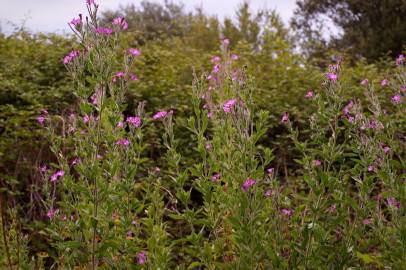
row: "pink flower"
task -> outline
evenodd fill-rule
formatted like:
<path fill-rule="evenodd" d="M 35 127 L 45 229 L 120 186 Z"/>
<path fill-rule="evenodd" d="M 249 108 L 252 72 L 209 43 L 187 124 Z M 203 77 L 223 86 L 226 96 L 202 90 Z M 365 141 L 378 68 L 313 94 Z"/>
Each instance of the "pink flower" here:
<path fill-rule="evenodd" d="M 121 121 L 118 122 L 116 127 L 119 128 L 123 128 L 124 127 L 124 123 Z"/>
<path fill-rule="evenodd" d="M 274 172 L 274 168 L 268 168 L 267 171 L 269 175 L 272 175 Z"/>
<path fill-rule="evenodd" d="M 223 46 L 227 47 L 230 43 L 229 39 L 226 38 L 222 40 L 222 42 Z"/>
<path fill-rule="evenodd" d="M 130 80 L 133 81 L 137 81 L 138 79 L 138 78 L 135 74 L 131 73 L 130 74 Z"/>
<path fill-rule="evenodd" d="M 207 116 L 210 120 L 213 116 L 213 112 L 208 112 L 207 115 Z"/>
<path fill-rule="evenodd" d="M 71 51 L 68 55 L 67 55 L 63 58 L 63 62 L 65 65 L 70 63 L 71 62 L 77 57 L 80 55 L 80 51 L 76 50 Z"/>
<path fill-rule="evenodd" d="M 105 27 L 97 27 L 96 29 L 96 33 L 103 35 L 110 35 L 114 32 L 113 29 Z"/>
<path fill-rule="evenodd" d="M 391 151 L 390 147 L 386 146 L 383 148 L 384 153 L 387 154 Z"/>
<path fill-rule="evenodd" d="M 58 211 L 57 209 L 50 208 L 47 212 L 47 217 L 50 219 L 52 219 Z"/>
<path fill-rule="evenodd" d="M 369 82 L 368 79 L 363 79 L 365 80 L 362 80 L 360 84 L 363 86 L 367 86 Z"/>
<path fill-rule="evenodd" d="M 281 213 L 286 216 L 290 218 L 293 214 L 293 210 L 292 209 L 284 208 L 282 210 L 281 208 Z"/>
<path fill-rule="evenodd" d="M 144 265 L 147 259 L 147 256 L 145 251 L 142 251 L 138 253 L 137 256 L 137 264 L 142 265 Z"/>
<path fill-rule="evenodd" d="M 392 103 L 396 104 L 400 104 L 401 102 L 401 96 L 397 94 L 398 95 L 394 95 L 391 99 Z"/>
<path fill-rule="evenodd" d="M 118 71 L 120 72 L 116 72 L 115 75 L 113 75 L 112 81 L 115 82 L 120 78 L 124 78 L 125 77 L 125 73 L 122 71 Z"/>
<path fill-rule="evenodd" d="M 289 122 L 289 114 L 290 113 L 286 112 L 282 115 L 281 122 L 281 123 L 285 123 Z"/>
<path fill-rule="evenodd" d="M 232 107 L 233 108 L 237 101 L 235 99 L 231 99 L 231 100 L 226 101 L 223 106 L 223 108 L 224 112 L 228 113 L 231 112 Z"/>
<path fill-rule="evenodd" d="M 274 190 L 273 189 L 269 189 L 265 191 L 264 195 L 265 197 L 269 197 L 273 195 L 274 194 Z"/>
<path fill-rule="evenodd" d="M 205 145 L 205 149 L 208 151 L 212 150 L 212 145 L 210 143 L 206 143 Z"/>
<path fill-rule="evenodd" d="M 218 73 L 218 72 L 220 69 L 220 64 L 216 64 L 213 68 L 212 70 L 212 74 Z"/>
<path fill-rule="evenodd" d="M 71 165 L 75 165 L 81 162 L 81 159 L 79 158 L 74 158 L 71 163 Z"/>
<path fill-rule="evenodd" d="M 326 78 L 333 82 L 336 82 L 338 80 L 338 76 L 334 73 L 327 73 L 326 77 L 328 77 Z"/>
<path fill-rule="evenodd" d="M 90 121 L 90 117 L 87 115 L 86 114 L 83 118 L 83 121 L 85 124 L 89 122 Z"/>
<path fill-rule="evenodd" d="M 247 192 L 249 188 L 256 184 L 256 181 L 253 179 L 249 178 L 247 179 L 246 179 L 242 186 L 243 191 Z"/>
<path fill-rule="evenodd" d="M 213 63 L 217 63 L 221 61 L 221 58 L 218 56 L 214 56 L 211 58 L 211 62 Z"/>
<path fill-rule="evenodd" d="M 43 165 L 39 167 L 39 169 L 41 173 L 45 173 L 48 169 L 46 165 Z"/>
<path fill-rule="evenodd" d="M 64 176 L 64 172 L 63 170 L 59 170 L 57 171 L 51 176 L 50 180 L 51 182 L 55 182 L 60 178 Z"/>
<path fill-rule="evenodd" d="M 221 174 L 219 173 L 215 173 L 212 177 L 212 179 L 211 177 L 212 182 L 216 182 L 221 178 Z"/>
<path fill-rule="evenodd" d="M 313 166 L 317 167 L 321 166 L 321 161 L 319 160 L 313 160 L 312 162 Z"/>
<path fill-rule="evenodd" d="M 369 173 L 370 172 L 371 172 L 375 171 L 375 167 L 373 165 L 369 165 L 367 169 Z"/>
<path fill-rule="evenodd" d="M 127 147 L 130 143 L 128 139 L 124 138 L 117 140 L 116 145 L 119 145 Z"/>
<path fill-rule="evenodd" d="M 141 126 L 141 118 L 137 116 L 134 117 L 130 116 L 132 117 L 127 117 L 126 122 L 133 126 L 138 128 L 139 127 Z"/>
<path fill-rule="evenodd" d="M 231 60 L 238 60 L 239 59 L 238 55 L 235 54 L 231 54 Z"/>
<path fill-rule="evenodd" d="M 152 116 L 153 120 L 155 120 L 160 119 L 165 117 L 166 115 L 167 117 L 168 112 L 166 111 L 160 111 L 156 113 L 155 113 L 153 117 Z"/>
<path fill-rule="evenodd" d="M 402 54 L 400 54 L 396 60 L 396 64 L 398 65 L 402 65 L 405 59 L 405 56 Z"/>
<path fill-rule="evenodd" d="M 396 198 L 390 197 L 388 198 L 387 199 L 387 204 L 392 207 L 394 207 L 398 209 L 402 206 L 401 205 L 400 202 L 395 199 Z"/>
<path fill-rule="evenodd" d="M 42 115 L 41 115 L 37 117 L 37 122 L 41 125 L 43 125 L 45 121 L 45 117 Z"/>
<path fill-rule="evenodd" d="M 134 56 L 138 56 L 142 54 L 141 53 L 140 50 L 139 50 L 135 48 L 130 48 L 126 51 L 128 51 L 128 53 Z"/>
<path fill-rule="evenodd" d="M 82 24 L 82 20 L 79 16 L 79 18 L 75 18 L 71 20 L 69 24 L 70 24 L 75 27 L 81 26 Z"/>
<path fill-rule="evenodd" d="M 388 85 L 389 83 L 390 82 L 386 79 L 383 79 L 380 84 L 382 88 L 383 87 L 384 87 Z"/>
<path fill-rule="evenodd" d="M 404 93 L 406 93 L 406 85 L 404 85 L 401 87 L 401 91 Z"/>
<path fill-rule="evenodd" d="M 372 219 L 370 218 L 366 218 L 368 219 L 364 219 L 362 222 L 362 224 L 367 225 L 373 224 L 372 223 Z"/>
<path fill-rule="evenodd" d="M 350 111 L 350 110 L 353 106 L 353 101 L 351 100 L 343 109 L 343 113 L 344 115 L 348 115 Z"/>
<path fill-rule="evenodd" d="M 91 96 L 90 99 L 91 104 L 92 104 L 96 106 L 97 104 L 97 95 L 95 94 Z"/>
<path fill-rule="evenodd" d="M 112 23 L 113 25 L 117 25 L 118 26 L 124 30 L 126 30 L 128 28 L 128 24 L 125 20 L 125 19 L 121 17 L 116 17 L 118 18 L 114 18 Z"/>
<path fill-rule="evenodd" d="M 93 5 L 95 4 L 95 0 L 86 0 L 86 4 L 90 6 L 90 5 L 94 4 Z"/>
<path fill-rule="evenodd" d="M 305 96 L 305 98 L 306 98 L 310 99 L 314 97 L 314 92 L 311 90 L 309 90 Z"/>

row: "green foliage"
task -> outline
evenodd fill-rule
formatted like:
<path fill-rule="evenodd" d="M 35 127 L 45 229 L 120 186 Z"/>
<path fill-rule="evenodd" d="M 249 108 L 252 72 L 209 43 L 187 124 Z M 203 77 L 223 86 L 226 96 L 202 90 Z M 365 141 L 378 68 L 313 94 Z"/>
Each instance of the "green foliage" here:
<path fill-rule="evenodd" d="M 106 12 L 98 22 L 96 8 L 92 6 L 89 21 L 74 29 L 77 39 L 52 35 L 33 35 L 23 32 L 0 38 L 0 120 L 0 165 L 1 241 L 0 266 L 21 269 L 41 268 L 160 269 L 400 269 L 404 260 L 405 241 L 404 102 L 405 68 L 388 59 L 368 65 L 365 61 L 338 61 L 326 71 L 338 75 L 338 81 L 327 80 L 324 73 L 295 51 L 293 37 L 274 11 L 264 10 L 252 15 L 247 4 L 242 4 L 237 11 L 237 23 L 226 18 L 223 23 L 198 11 L 187 15 L 180 6 L 167 3 L 163 6 L 144 2 L 140 10 L 131 5 L 116 12 Z M 111 20 L 118 15 L 125 16 L 129 23 L 128 32 L 111 25 Z M 113 36 L 97 34 L 96 25 L 100 23 L 115 30 Z M 81 51 L 68 63 L 62 64 L 63 57 L 73 48 Z M 131 47 L 140 49 L 141 56 L 131 56 L 127 50 Z M 401 96 L 400 104 L 390 100 L 395 94 Z M 138 117 L 139 124 L 130 123 L 128 116 Z M 157 111 L 166 111 L 163 117 L 153 117 Z M 390 80 L 388 86 L 379 86 L 382 79 Z M 130 73 L 137 74 L 138 81 L 130 81 Z M 39 114 L 44 117 L 43 127 L 37 122 Z M 285 111 L 289 113 L 289 120 L 280 120 Z M 304 98 L 309 89 L 315 97 Z M 117 71 L 123 71 L 123 77 L 117 77 Z M 370 82 L 360 84 L 366 77 Z M 230 45 L 222 38 L 230 38 Z"/>
<path fill-rule="evenodd" d="M 353 58 L 364 57 L 372 62 L 381 57 L 388 55 L 395 57 L 402 52 L 406 35 L 406 27 L 402 19 L 406 14 L 406 4 L 404 1 L 388 0 L 383 1 L 379 0 L 368 1 L 350 0 L 343 1 L 319 0 L 311 0 L 309 1 L 299 0 L 292 24 L 300 33 L 305 40 L 305 47 L 307 47 L 308 53 L 317 55 L 325 51 L 325 44 L 329 43 L 330 47 L 338 49 L 348 51 Z M 327 42 L 324 37 L 320 34 L 322 29 L 326 30 L 326 17 L 329 18 L 333 25 L 343 32 L 342 35 L 333 36 L 331 41 Z"/>

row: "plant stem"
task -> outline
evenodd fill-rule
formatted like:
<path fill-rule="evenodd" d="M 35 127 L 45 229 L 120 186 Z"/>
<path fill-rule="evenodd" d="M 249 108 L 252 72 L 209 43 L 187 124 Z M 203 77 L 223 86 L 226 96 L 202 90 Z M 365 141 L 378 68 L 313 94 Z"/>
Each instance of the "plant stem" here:
<path fill-rule="evenodd" d="M 4 218 L 3 200 L 0 197 L 0 214 L 2 226 L 2 235 L 7 259 L 9 267 L 12 270 L 11 258 L 9 250 L 8 243 L 6 235 L 6 226 Z"/>

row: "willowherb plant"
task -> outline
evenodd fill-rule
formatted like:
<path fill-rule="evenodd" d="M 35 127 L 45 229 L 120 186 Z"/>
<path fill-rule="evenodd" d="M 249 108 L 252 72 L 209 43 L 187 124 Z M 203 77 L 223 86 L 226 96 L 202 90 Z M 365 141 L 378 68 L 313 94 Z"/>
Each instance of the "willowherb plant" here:
<path fill-rule="evenodd" d="M 195 78 L 193 105 L 195 116 L 189 119 L 189 127 L 195 134 L 198 144 L 196 149 L 200 154 L 202 160 L 191 169 L 192 174 L 196 179 L 196 188 L 202 193 L 205 225 L 204 232 L 207 236 L 201 240 L 200 265 L 205 269 L 229 268 L 234 269 L 253 269 L 269 267 L 270 263 L 269 259 L 274 250 L 268 245 L 275 231 L 271 229 L 272 223 L 278 223 L 270 217 L 271 213 L 281 217 L 268 198 L 277 185 L 273 180 L 272 173 L 266 174 L 267 167 L 273 157 L 270 150 L 258 148 L 257 142 L 266 132 L 266 122 L 268 114 L 262 111 L 255 115 L 252 100 L 253 82 L 236 63 L 238 56 L 229 53 L 228 47 L 229 41 L 225 38 L 222 42 L 222 57 L 216 56 L 212 58 L 213 68 L 210 74 L 199 79 Z"/>
<path fill-rule="evenodd" d="M 121 52 L 123 59 L 121 64 L 116 62 L 117 39 L 121 32 L 127 29 L 128 25 L 124 18 L 115 18 L 109 27 L 100 26 L 97 19 L 98 5 L 93 1 L 87 1 L 89 16 L 85 18 L 81 15 L 69 23 L 80 43 L 80 48 L 69 53 L 63 60 L 74 83 L 74 90 L 77 97 L 77 110 L 69 113 L 67 117 L 42 114 L 37 120 L 49 130 L 52 150 L 59 162 L 42 168 L 44 179 L 44 202 L 51 225 L 48 229 L 52 238 L 52 244 L 56 247 L 55 268 L 72 268 L 79 265 L 89 265 L 92 269 L 119 267 L 125 269 L 131 265 L 143 265 L 150 264 L 153 269 L 164 268 L 168 255 L 162 250 L 159 235 L 165 233 L 160 222 L 162 218 L 162 205 L 159 188 L 154 185 L 146 187 L 141 180 L 158 181 L 148 176 L 143 165 L 147 160 L 143 155 L 146 146 L 144 142 L 144 126 L 159 118 L 166 117 L 162 113 L 150 120 L 144 112 L 145 103 L 140 102 L 136 111 L 124 117 L 123 112 L 126 108 L 125 97 L 130 83 L 135 83 L 138 79 L 133 70 L 134 59 L 141 54 L 137 48 L 130 48 Z M 114 66 L 121 66 L 120 70 L 115 70 Z"/>
<path fill-rule="evenodd" d="M 397 268 L 404 259 L 404 243 L 403 238 L 405 221 L 402 207 L 405 197 L 404 174 L 404 142 L 402 126 L 400 102 L 392 100 L 393 105 L 379 99 L 372 83 L 365 79 L 360 83 L 365 90 L 367 109 L 363 109 L 362 101 L 353 99 L 345 101 L 345 85 L 340 84 L 340 62 L 330 67 L 324 82 L 325 90 L 316 95 L 307 93 L 306 97 L 314 99 L 319 109 L 310 117 L 311 137 L 309 141 L 300 142 L 297 132 L 287 120 L 293 142 L 304 157 L 298 162 L 305 168 L 304 178 L 306 195 L 303 199 L 302 228 L 298 228 L 299 256 L 300 260 L 296 262 L 296 267 L 303 265 L 307 267 L 322 268 L 326 265 L 338 265 L 341 269 L 360 263 L 377 267 L 389 266 Z M 380 84 L 383 88 L 390 85 L 397 89 L 401 87 L 398 82 L 383 79 Z M 403 84 L 405 79 L 404 67 L 398 63 L 400 72 L 394 76 Z M 387 104 L 388 108 L 383 110 L 383 104 Z"/>

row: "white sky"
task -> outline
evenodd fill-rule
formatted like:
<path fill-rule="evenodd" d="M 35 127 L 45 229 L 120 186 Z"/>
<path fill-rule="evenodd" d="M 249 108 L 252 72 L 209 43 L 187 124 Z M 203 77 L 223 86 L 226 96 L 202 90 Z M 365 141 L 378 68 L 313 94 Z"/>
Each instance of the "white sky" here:
<path fill-rule="evenodd" d="M 25 19 L 25 25 L 29 30 L 36 31 L 66 33 L 70 32 L 67 22 L 80 13 L 86 14 L 85 0 L 0 0 L 0 25 L 2 32 L 9 33 L 14 27 L 7 22 L 11 22 L 20 27 Z M 216 15 L 221 19 L 225 16 L 234 18 L 236 8 L 243 0 L 182 0 L 184 1 L 173 0 L 174 3 L 183 2 L 187 11 L 191 11 L 198 6 L 202 6 L 204 11 L 209 14 Z M 253 10 L 265 7 L 277 10 L 285 22 L 287 23 L 293 14 L 295 6 L 295 0 L 249 0 L 250 5 Z M 142 0 L 96 0 L 100 7 L 101 11 L 108 9 L 116 9 L 121 5 L 125 5 L 131 3 L 139 4 Z M 155 2 L 164 2 L 164 0 L 152 0 Z"/>

